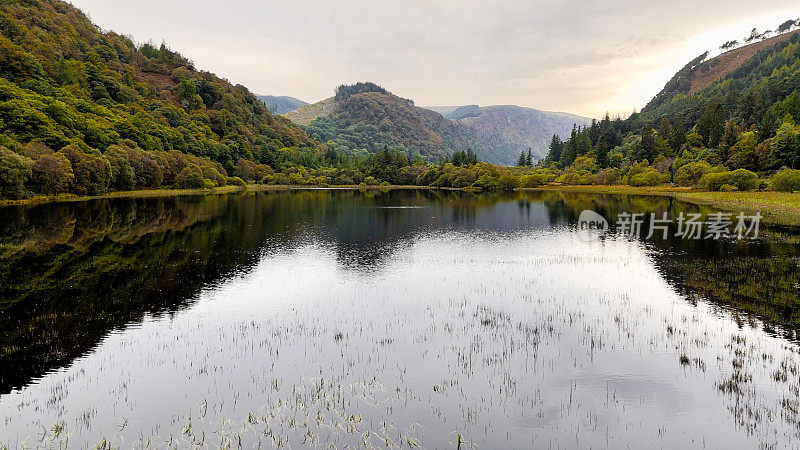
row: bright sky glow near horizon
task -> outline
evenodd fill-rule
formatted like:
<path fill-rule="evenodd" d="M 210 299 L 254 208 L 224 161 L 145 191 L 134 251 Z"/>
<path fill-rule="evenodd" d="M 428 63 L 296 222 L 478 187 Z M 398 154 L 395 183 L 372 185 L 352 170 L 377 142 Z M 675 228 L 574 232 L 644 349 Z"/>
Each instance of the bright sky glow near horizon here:
<path fill-rule="evenodd" d="M 636 0 L 567 2 L 551 0 L 505 1 L 408 0 L 400 3 L 381 0 L 216 0 L 71 0 L 100 27 L 130 36 L 137 42 L 163 42 L 190 59 L 201 69 L 216 73 L 259 94 L 289 95 L 311 103 L 331 96 L 337 84 L 371 80 L 419 105 L 511 104 L 600 118 L 605 113 L 628 115 L 634 108 L 641 109 L 685 63 L 708 49 L 714 55 L 722 42 L 735 39 L 742 41 L 753 27 L 774 30 L 783 20 L 800 18 L 800 7 L 795 0 L 745 1 Z"/>

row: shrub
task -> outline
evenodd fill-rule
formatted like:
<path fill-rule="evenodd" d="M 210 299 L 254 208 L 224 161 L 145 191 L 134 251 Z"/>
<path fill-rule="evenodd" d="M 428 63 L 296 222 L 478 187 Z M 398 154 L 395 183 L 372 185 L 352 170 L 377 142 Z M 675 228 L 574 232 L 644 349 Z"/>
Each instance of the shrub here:
<path fill-rule="evenodd" d="M 586 171 L 580 172 L 570 170 L 555 179 L 556 182 L 567 185 L 590 185 L 593 183 L 594 179 L 593 175 L 589 172 Z"/>
<path fill-rule="evenodd" d="M 602 185 L 611 185 L 618 184 L 622 175 L 621 169 L 615 168 L 606 168 L 599 171 L 595 176 L 595 184 Z"/>
<path fill-rule="evenodd" d="M 15 153 L 4 147 L 0 147 L 0 196 L 7 198 L 14 199 L 23 198 L 26 194 L 24 186 L 31 176 L 33 161 L 29 158 Z"/>
<path fill-rule="evenodd" d="M 631 177 L 629 183 L 632 186 L 639 187 L 648 186 L 650 187 L 660 185 L 664 177 L 656 170 L 651 168 L 643 172 L 635 175 Z"/>
<path fill-rule="evenodd" d="M 544 185 L 546 182 L 544 178 L 540 175 L 536 174 L 530 174 L 520 177 L 520 187 L 527 188 L 535 188 Z"/>
<path fill-rule="evenodd" d="M 688 187 L 691 186 L 695 186 L 703 176 L 707 173 L 713 172 L 713 168 L 708 162 L 701 160 L 702 161 L 688 163 L 680 167 L 676 172 L 674 178 L 675 185 Z"/>
<path fill-rule="evenodd" d="M 749 191 L 758 189 L 760 183 L 757 174 L 744 169 L 738 169 L 734 171 L 730 171 L 713 173 L 708 173 L 701 178 L 698 184 L 698 188 L 714 191 L 718 191 L 722 189 L 723 185 L 730 185 L 741 191 Z"/>
<path fill-rule="evenodd" d="M 770 180 L 770 188 L 776 191 L 791 192 L 800 191 L 800 170 L 785 169 L 776 173 Z"/>
<path fill-rule="evenodd" d="M 498 190 L 499 188 L 497 181 L 493 177 L 489 175 L 481 175 L 473 184 L 473 186 L 487 191 Z"/>
<path fill-rule="evenodd" d="M 227 185 L 232 186 L 246 187 L 247 183 L 241 178 L 237 176 L 233 176 L 235 177 L 228 177 L 227 180 Z"/>
<path fill-rule="evenodd" d="M 450 175 L 447 173 L 443 173 L 432 185 L 432 186 L 439 187 L 450 187 L 451 185 Z"/>
<path fill-rule="evenodd" d="M 363 182 L 361 184 L 369 186 L 374 186 L 379 185 L 379 182 L 373 177 L 369 176 L 364 178 Z"/>
<path fill-rule="evenodd" d="M 32 177 L 31 179 L 36 190 L 47 195 L 54 195 L 68 191 L 74 179 L 74 175 L 71 164 L 67 158 L 60 153 L 42 155 L 32 166 Z"/>
<path fill-rule="evenodd" d="M 296 172 L 288 175 L 289 184 L 294 185 L 298 185 L 303 184 L 303 178 L 302 174 Z"/>
<path fill-rule="evenodd" d="M 451 185 L 456 188 L 463 188 L 467 187 L 471 185 L 475 182 L 476 178 L 475 173 L 471 170 L 466 168 L 462 168 L 454 173 Z"/>
<path fill-rule="evenodd" d="M 253 182 L 261 179 L 273 172 L 270 166 L 263 164 L 258 164 L 252 161 L 243 158 L 239 159 L 234 170 L 234 176 L 238 177 L 248 182 Z"/>
<path fill-rule="evenodd" d="M 497 183 L 499 189 L 507 191 L 513 190 L 519 186 L 519 179 L 515 175 L 508 173 L 501 175 Z"/>
<path fill-rule="evenodd" d="M 425 171 L 417 177 L 416 184 L 422 186 L 430 186 L 439 179 L 440 174 L 436 169 L 430 169 Z"/>

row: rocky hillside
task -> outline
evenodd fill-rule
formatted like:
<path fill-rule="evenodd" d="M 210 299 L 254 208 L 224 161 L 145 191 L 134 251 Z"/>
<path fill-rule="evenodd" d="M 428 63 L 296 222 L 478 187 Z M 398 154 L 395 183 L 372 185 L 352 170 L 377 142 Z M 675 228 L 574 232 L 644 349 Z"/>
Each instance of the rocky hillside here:
<path fill-rule="evenodd" d="M 291 111 L 293 111 L 303 106 L 308 104 L 308 103 L 293 97 L 285 96 L 259 95 L 258 98 L 266 105 L 268 110 L 274 115 L 281 115 Z"/>
<path fill-rule="evenodd" d="M 504 149 L 504 153 L 516 157 L 523 149 L 531 149 L 536 158 L 544 158 L 547 154 L 549 145 L 554 134 L 563 139 L 568 138 L 574 125 L 585 126 L 591 123 L 591 119 L 566 113 L 550 112 L 510 105 L 480 107 L 472 106 L 458 108 L 447 116 L 474 129 L 480 134 L 486 136 L 491 139 L 495 146 Z"/>

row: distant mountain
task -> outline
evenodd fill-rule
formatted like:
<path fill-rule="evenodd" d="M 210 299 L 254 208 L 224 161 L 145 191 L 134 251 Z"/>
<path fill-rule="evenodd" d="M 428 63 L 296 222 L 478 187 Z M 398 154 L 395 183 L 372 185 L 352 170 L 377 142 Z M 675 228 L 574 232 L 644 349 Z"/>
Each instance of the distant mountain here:
<path fill-rule="evenodd" d="M 262 101 L 273 115 L 281 115 L 291 111 L 293 111 L 303 106 L 308 104 L 308 103 L 292 97 L 286 96 L 258 95 L 258 99 Z"/>
<path fill-rule="evenodd" d="M 335 96 L 317 103 L 304 106 L 283 116 L 299 124 L 305 125 L 308 133 L 325 143 L 327 147 L 346 154 L 371 154 L 387 148 L 403 151 L 412 158 L 420 157 L 428 161 L 438 161 L 459 150 L 472 149 L 486 162 L 505 163 L 506 159 L 501 155 L 494 153 L 490 142 L 470 127 L 444 118 L 441 114 L 415 106 L 413 101 L 401 98 L 372 83 L 359 83 L 352 86 L 340 86 Z"/>
<path fill-rule="evenodd" d="M 479 134 L 487 137 L 495 147 L 500 149 L 506 157 L 506 162 L 510 164 L 514 163 L 520 152 L 530 148 L 537 159 L 544 158 L 548 152 L 548 147 L 554 134 L 564 139 L 569 137 L 574 125 L 585 126 L 591 124 L 591 119 L 566 113 L 541 111 L 534 109 L 511 105 L 504 105 L 481 107 L 474 105 L 468 105 L 456 109 L 446 116 L 451 119 L 477 130 Z"/>
<path fill-rule="evenodd" d="M 562 113 L 553 113 L 512 106 L 477 107 L 477 105 L 423 108 L 416 106 L 413 101 L 399 97 L 372 83 L 360 83 L 356 85 L 340 87 L 335 96 L 314 104 L 306 105 L 283 115 L 297 124 L 304 125 L 310 136 L 325 143 L 330 148 L 349 154 L 365 154 L 374 153 L 386 147 L 403 151 L 412 157 L 418 156 L 428 161 L 436 161 L 458 150 L 473 149 L 483 161 L 506 165 L 513 165 L 521 152 L 531 149 L 537 158 L 545 157 L 553 134 L 568 138 L 574 124 L 587 125 L 591 119 Z"/>
<path fill-rule="evenodd" d="M 448 113 L 443 115 L 449 119 L 455 120 L 459 120 L 472 117 L 478 117 L 481 113 L 481 108 L 477 105 L 467 105 L 459 107 Z"/>

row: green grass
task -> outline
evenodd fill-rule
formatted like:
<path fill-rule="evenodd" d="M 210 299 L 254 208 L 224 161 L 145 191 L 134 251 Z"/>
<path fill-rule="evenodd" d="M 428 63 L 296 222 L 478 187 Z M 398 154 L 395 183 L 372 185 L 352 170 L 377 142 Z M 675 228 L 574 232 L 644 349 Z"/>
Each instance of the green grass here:
<path fill-rule="evenodd" d="M 746 192 L 714 192 L 693 190 L 689 188 L 675 187 L 589 186 L 546 186 L 536 189 L 541 190 L 556 190 L 577 192 L 625 195 L 644 195 L 673 197 L 678 200 L 694 204 L 711 206 L 723 210 L 750 213 L 760 212 L 766 222 L 783 225 L 800 226 L 800 193 L 793 193 L 766 191 Z"/>

